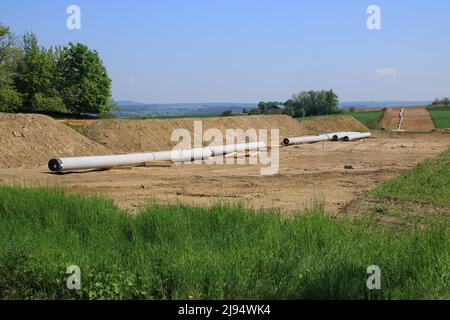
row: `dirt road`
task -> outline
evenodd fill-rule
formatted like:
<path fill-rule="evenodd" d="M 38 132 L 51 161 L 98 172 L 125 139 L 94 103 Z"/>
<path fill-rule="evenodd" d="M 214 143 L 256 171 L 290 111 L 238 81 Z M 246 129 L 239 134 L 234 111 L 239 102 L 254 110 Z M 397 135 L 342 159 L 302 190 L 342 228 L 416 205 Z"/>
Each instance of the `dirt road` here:
<path fill-rule="evenodd" d="M 405 108 L 404 111 L 404 121 L 402 127 L 405 131 L 430 131 L 436 129 L 430 113 L 426 108 Z"/>
<path fill-rule="evenodd" d="M 433 121 L 431 115 L 426 108 L 414 107 L 410 107 L 408 108 L 404 108 L 404 119 L 402 124 L 401 129 L 408 132 L 428 132 L 436 128 Z M 388 108 L 384 113 L 382 121 L 381 120 L 382 127 L 388 130 L 393 130 L 397 129 L 399 123 L 400 117 L 399 115 L 401 108 Z"/>
<path fill-rule="evenodd" d="M 260 165 L 196 165 L 188 164 L 178 165 L 168 168 L 134 168 L 130 170 L 118 170 L 77 173 L 58 175 L 49 173 L 46 167 L 30 169 L 0 169 L 0 184 L 24 184 L 32 186 L 63 186 L 72 192 L 87 194 L 101 194 L 112 198 L 121 207 L 134 212 L 151 200 L 163 203 L 181 203 L 201 205 L 209 205 L 222 200 L 235 202 L 240 201 L 253 208 L 275 208 L 291 213 L 310 205 L 314 198 L 325 201 L 327 208 L 332 211 L 336 211 L 358 195 L 428 158 L 433 157 L 450 146 L 449 136 L 438 133 L 426 134 L 400 134 L 374 133 L 375 138 L 348 143 L 342 142 L 330 142 L 281 148 L 279 173 L 272 176 L 260 176 Z"/>

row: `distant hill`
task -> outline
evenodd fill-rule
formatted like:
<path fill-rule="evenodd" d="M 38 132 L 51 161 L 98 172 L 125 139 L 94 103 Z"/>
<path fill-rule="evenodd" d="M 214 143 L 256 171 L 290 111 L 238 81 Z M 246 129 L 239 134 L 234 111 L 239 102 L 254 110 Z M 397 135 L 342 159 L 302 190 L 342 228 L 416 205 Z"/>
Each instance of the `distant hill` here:
<path fill-rule="evenodd" d="M 114 112 L 120 117 L 158 116 L 172 116 L 219 115 L 225 111 L 231 109 L 234 114 L 241 114 L 244 108 L 249 109 L 256 107 L 257 104 L 245 103 L 184 103 L 162 104 L 149 104 L 131 101 L 120 101 L 116 101 L 120 108 L 120 111 Z"/>
<path fill-rule="evenodd" d="M 390 107 L 413 106 L 422 106 L 431 104 L 432 100 L 428 101 L 358 101 L 344 102 L 340 103 L 340 108 L 346 109 L 351 107 L 358 108 L 383 108 Z"/>
<path fill-rule="evenodd" d="M 201 103 L 191 103 L 153 104 L 138 102 L 127 100 L 120 100 L 115 102 L 120 106 L 120 110 L 114 113 L 119 117 L 131 117 L 154 116 L 212 116 L 219 115 L 225 111 L 231 109 L 234 114 L 241 114 L 244 109 L 249 109 L 257 107 L 257 103 L 225 103 L 221 102 Z M 352 107 L 357 108 L 380 108 L 406 106 L 418 106 L 429 105 L 433 101 L 345 101 L 340 104 L 340 108 L 347 109 Z"/>

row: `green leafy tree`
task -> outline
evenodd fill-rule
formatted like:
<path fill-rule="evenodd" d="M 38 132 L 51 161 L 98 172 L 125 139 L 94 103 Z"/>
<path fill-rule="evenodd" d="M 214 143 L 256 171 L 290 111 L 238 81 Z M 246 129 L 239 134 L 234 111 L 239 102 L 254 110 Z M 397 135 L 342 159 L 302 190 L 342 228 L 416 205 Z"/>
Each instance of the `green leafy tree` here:
<path fill-rule="evenodd" d="M 248 115 L 260 115 L 261 113 L 259 108 L 251 108 L 253 109 L 249 110 Z"/>
<path fill-rule="evenodd" d="M 71 112 L 76 113 L 92 113 L 96 114 L 108 112 L 112 106 L 110 102 L 111 90 L 111 81 L 97 51 L 90 50 L 86 45 L 69 43 L 66 47 L 57 48 L 57 63 L 58 85 L 64 103 Z"/>
<path fill-rule="evenodd" d="M 21 52 L 20 48 L 17 47 L 17 41 L 16 37 L 10 30 L 10 28 L 5 26 L 0 23 L 0 77 L 0 85 L 5 80 L 5 76 L 10 76 L 14 70 L 16 62 L 20 56 Z"/>
<path fill-rule="evenodd" d="M 448 97 L 444 97 L 446 98 L 442 98 L 444 99 L 442 100 L 445 107 L 449 107 L 448 106 L 450 102 L 449 103 L 449 98 Z"/>
<path fill-rule="evenodd" d="M 56 86 L 56 62 L 53 49 L 46 49 L 39 46 L 36 35 L 32 34 L 25 34 L 23 37 L 23 56 L 18 63 L 14 77 L 14 86 L 23 97 L 23 103 L 20 111 L 29 112 L 66 112 L 68 111 L 63 104 Z"/>
<path fill-rule="evenodd" d="M 337 114 L 341 112 L 341 111 L 339 108 L 339 99 L 332 89 L 325 91 L 327 108 L 327 113 L 325 114 Z"/>
<path fill-rule="evenodd" d="M 283 105 L 283 103 L 279 102 L 267 102 L 261 101 L 260 103 L 259 101 L 258 107 L 260 114 L 267 114 L 271 108 L 272 108 L 278 105 Z"/>
<path fill-rule="evenodd" d="M 302 112 L 299 110 L 304 109 L 306 116 L 313 116 L 331 114 L 340 112 L 338 105 L 339 105 L 339 101 L 337 96 L 332 90 L 326 91 L 312 91 L 302 92 L 293 96 L 293 101 L 294 116 L 297 116 Z"/>
<path fill-rule="evenodd" d="M 0 112 L 15 112 L 21 108 L 22 104 L 22 98 L 20 94 L 13 88 L 9 86 L 2 86 L 4 87 L 0 87 Z"/>
<path fill-rule="evenodd" d="M 284 109 L 283 114 L 291 116 L 294 116 L 295 111 L 294 108 L 294 101 L 291 99 L 290 99 L 283 103 L 284 107 L 285 105 L 285 111 Z"/>
<path fill-rule="evenodd" d="M 41 93 L 35 93 L 31 102 L 33 112 L 38 113 L 68 113 L 68 111 L 62 100 L 60 96 L 47 96 Z"/>
<path fill-rule="evenodd" d="M 297 118 L 304 118 L 306 114 L 305 109 L 303 108 L 299 108 L 301 109 L 296 110 L 294 114 L 294 117 Z"/>
<path fill-rule="evenodd" d="M 0 112 L 14 112 L 20 109 L 22 104 L 22 97 L 13 86 L 13 75 L 16 67 L 16 63 L 20 55 L 21 51 L 16 46 L 16 38 L 11 32 L 9 28 L 1 24 L 0 25 Z"/>
<path fill-rule="evenodd" d="M 229 110 L 225 110 L 221 115 L 221 117 L 228 117 L 233 115 L 232 111 L 230 108 Z"/>
<path fill-rule="evenodd" d="M 259 114 L 261 114 L 265 113 L 268 108 L 267 103 L 263 101 L 262 101 L 260 102 L 259 102 L 258 106 L 259 112 Z"/>

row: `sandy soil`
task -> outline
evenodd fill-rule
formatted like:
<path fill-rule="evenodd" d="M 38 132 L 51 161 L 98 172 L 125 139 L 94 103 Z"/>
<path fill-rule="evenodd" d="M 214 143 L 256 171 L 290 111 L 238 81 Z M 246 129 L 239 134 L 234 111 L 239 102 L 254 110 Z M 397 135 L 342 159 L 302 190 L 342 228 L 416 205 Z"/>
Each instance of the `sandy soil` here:
<path fill-rule="evenodd" d="M 162 203 L 173 203 L 180 202 L 188 204 L 209 205 L 222 200 L 229 201 L 241 201 L 252 208 L 278 208 L 290 214 L 311 204 L 314 198 L 324 200 L 329 210 L 336 211 L 362 193 L 426 159 L 433 157 L 450 145 L 449 135 L 439 133 L 417 134 L 399 134 L 375 133 L 374 138 L 347 143 L 343 142 L 330 142 L 307 145 L 285 147 L 280 150 L 280 169 L 278 174 L 271 176 L 260 176 L 260 165 L 204 165 L 182 164 L 168 168 L 142 167 L 129 170 L 117 170 L 76 173 L 60 175 L 49 173 L 46 167 L 30 169 L 0 169 L 0 184 L 24 184 L 34 186 L 63 186 L 73 192 L 88 194 L 101 194 L 110 197 L 121 207 L 135 212 L 148 201 L 153 200 Z"/>
<path fill-rule="evenodd" d="M 285 115 L 267 116 L 244 116 L 194 119 L 154 120 L 73 120 L 68 122 L 77 125 L 79 132 L 64 124 L 68 121 L 57 121 L 47 116 L 34 114 L 14 114 L 0 113 L 0 168 L 10 168 L 19 167 L 30 168 L 46 165 L 51 158 L 144 152 L 171 150 L 179 142 L 171 142 L 171 136 L 174 130 L 180 128 L 188 130 L 195 141 L 201 145 L 201 134 L 193 135 L 194 121 L 202 121 L 203 133 L 208 129 L 213 128 L 219 130 L 225 136 L 228 129 L 242 129 L 240 136 L 244 136 L 247 129 L 255 129 L 257 133 L 261 129 L 278 129 L 280 142 L 285 136 L 298 136 L 317 133 L 351 130 L 365 131 L 369 130 L 352 117 L 345 117 L 317 119 L 300 122 Z M 215 144 L 226 144 L 226 141 L 214 141 Z"/>
<path fill-rule="evenodd" d="M 416 132 L 420 131 L 427 132 L 436 128 L 433 121 L 431 115 L 426 108 L 414 107 L 410 107 L 408 108 L 404 108 L 404 120 L 401 129 L 405 131 L 413 132 L 416 131 Z M 393 130 L 397 129 L 400 117 L 399 115 L 401 108 L 388 108 L 384 113 L 383 118 L 381 122 L 382 127 L 389 130 Z"/>
<path fill-rule="evenodd" d="M 45 115 L 29 114 L 14 114 L 0 113 L 0 167 L 4 168 L 21 167 L 35 167 L 41 165 L 45 165 L 49 159 L 56 157 L 88 155 L 99 155 L 112 153 L 107 148 L 95 142 L 90 140 L 69 127 Z"/>
<path fill-rule="evenodd" d="M 400 117 L 399 113 L 401 109 L 393 108 L 389 108 L 384 111 L 383 116 L 381 120 L 381 127 L 387 130 L 393 130 L 397 129 L 399 123 Z"/>
<path fill-rule="evenodd" d="M 407 131 L 430 131 L 436 129 L 430 113 L 426 108 L 407 108 L 404 112 L 404 122 L 402 128 Z"/>

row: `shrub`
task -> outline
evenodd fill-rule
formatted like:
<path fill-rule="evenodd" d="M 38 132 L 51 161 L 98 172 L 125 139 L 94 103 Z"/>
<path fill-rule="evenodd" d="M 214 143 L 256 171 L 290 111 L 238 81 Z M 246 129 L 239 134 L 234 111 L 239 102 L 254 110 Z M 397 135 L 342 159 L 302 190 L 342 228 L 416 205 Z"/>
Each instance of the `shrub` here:
<path fill-rule="evenodd" d="M 60 97 L 47 97 L 40 93 L 36 93 L 32 101 L 32 108 L 33 112 L 40 113 L 69 113 L 69 111 L 64 104 Z"/>
<path fill-rule="evenodd" d="M 7 86 L 5 87 L 0 87 L 0 112 L 15 112 L 21 107 L 22 103 L 22 96 L 16 91 L 11 87 Z"/>

